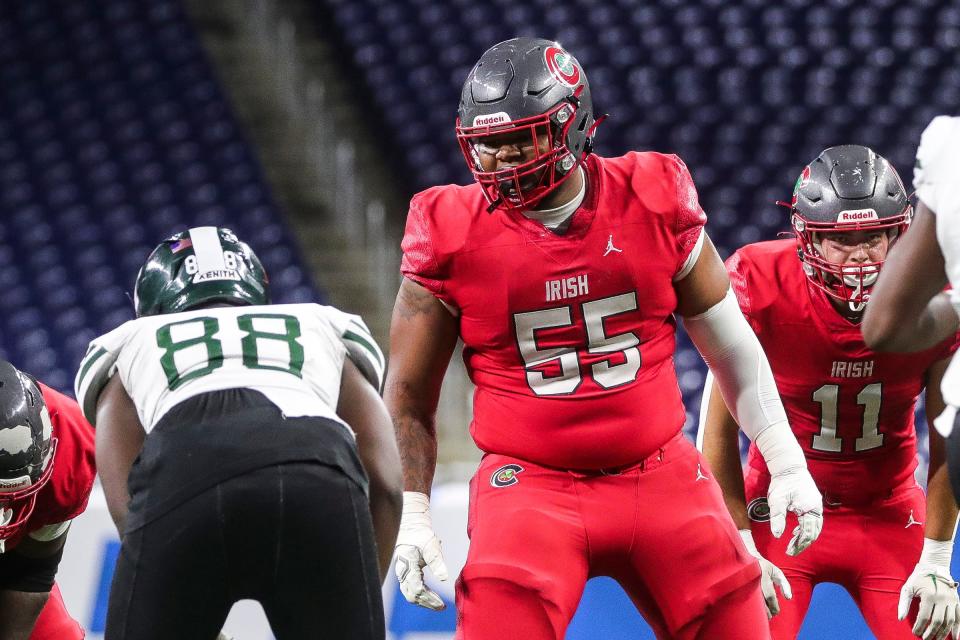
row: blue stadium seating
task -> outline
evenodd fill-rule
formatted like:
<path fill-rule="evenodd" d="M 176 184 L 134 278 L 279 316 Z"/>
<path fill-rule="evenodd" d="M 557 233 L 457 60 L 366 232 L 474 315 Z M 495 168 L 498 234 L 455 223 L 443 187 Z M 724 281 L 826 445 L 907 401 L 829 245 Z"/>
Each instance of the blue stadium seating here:
<path fill-rule="evenodd" d="M 0 242 L 0 354 L 59 390 L 70 391 L 74 371 L 90 339 L 133 317 L 129 296 L 136 272 L 152 247 L 171 233 L 195 225 L 228 225 L 253 246 L 271 275 L 275 299 L 281 302 L 322 301 L 296 251 L 258 166 L 178 1 L 104 0 L 80 3 L 70 0 L 33 0 L 8 4 L 0 15 Z"/>
<path fill-rule="evenodd" d="M 799 0 L 772 3 L 761 0 L 616 0 L 600 3 L 584 0 L 561 3 L 545 0 L 452 0 L 444 4 L 425 0 L 315 0 L 318 25 L 341 47 L 377 118 L 388 132 L 415 191 L 445 181 L 464 183 L 470 179 L 452 131 L 462 82 L 478 56 L 493 43 L 522 34 L 556 39 L 578 57 L 590 78 L 596 110 L 612 114 L 599 130 L 596 147 L 601 154 L 616 155 L 638 148 L 678 153 L 689 165 L 710 218 L 708 229 L 724 257 L 743 244 L 774 237 L 788 228 L 786 211 L 773 203 L 788 196 L 803 166 L 828 145 L 854 143 L 870 145 L 898 166 L 907 181 L 921 130 L 935 114 L 955 112 L 960 99 L 960 7 L 950 0 L 877 0 L 867 3 L 838 0 L 812 4 Z M 703 365 L 684 337 L 676 360 L 690 415 L 697 415 Z"/>

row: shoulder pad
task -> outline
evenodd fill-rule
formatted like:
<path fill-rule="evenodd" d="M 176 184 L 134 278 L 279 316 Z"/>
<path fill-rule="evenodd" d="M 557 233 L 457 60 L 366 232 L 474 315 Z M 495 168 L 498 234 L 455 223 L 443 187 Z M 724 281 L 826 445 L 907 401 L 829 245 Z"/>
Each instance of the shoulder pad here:
<path fill-rule="evenodd" d="M 111 332 L 91 341 L 85 356 L 81 362 L 74 384 L 75 396 L 84 416 L 91 424 L 95 425 L 97 402 L 100 394 L 105 386 L 116 370 L 116 361 L 128 335 L 128 327 L 136 320 L 125 323 Z"/>
<path fill-rule="evenodd" d="M 322 307 L 338 333 L 350 359 L 358 368 L 379 393 L 382 389 L 385 367 L 385 358 L 376 341 L 372 336 L 368 328 L 360 316 L 343 312 L 333 307 Z"/>

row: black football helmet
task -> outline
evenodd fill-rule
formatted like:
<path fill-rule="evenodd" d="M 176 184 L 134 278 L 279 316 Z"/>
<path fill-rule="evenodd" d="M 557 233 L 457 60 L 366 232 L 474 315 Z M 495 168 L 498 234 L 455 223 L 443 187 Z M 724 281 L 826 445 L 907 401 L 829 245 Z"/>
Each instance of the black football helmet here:
<path fill-rule="evenodd" d="M 268 277 L 260 261 L 247 244 L 239 240 L 230 229 L 211 227 L 197 227 L 174 235 L 160 243 L 152 252 L 138 274 L 135 285 L 134 300 L 137 317 L 185 311 L 203 304 L 218 302 L 253 305 L 266 304 L 270 302 Z"/>
<path fill-rule="evenodd" d="M 820 250 L 820 235 L 827 233 L 885 230 L 894 242 L 907 228 L 912 218 L 912 208 L 900 177 L 894 167 L 884 158 L 869 148 L 861 145 L 842 145 L 828 148 L 804 168 L 795 185 L 791 206 L 791 222 L 797 242 L 797 251 L 805 273 L 812 283 L 832 297 L 847 303 L 852 311 L 862 312 L 884 261 L 855 264 L 837 264 L 826 260 Z"/>
<path fill-rule="evenodd" d="M 32 378 L 18 370 L 9 362 L 0 360 L 0 553 L 3 540 L 12 537 L 27 521 L 33 512 L 38 493 L 49 481 L 52 476 L 57 439 L 53 437 L 51 420 L 40 389 Z"/>
<path fill-rule="evenodd" d="M 589 85 L 585 73 L 577 60 L 554 41 L 522 36 L 496 44 L 484 53 L 468 75 L 463 87 L 458 112 L 456 132 L 465 160 L 492 208 L 499 206 L 509 210 L 530 209 L 567 179 L 591 151 L 594 131 L 599 121 L 595 120 Z M 475 145 L 485 136 L 522 131 L 529 135 L 537 152 L 535 159 L 514 167 L 488 172 L 483 170 Z M 544 133 L 550 141 L 550 149 L 541 155 L 536 140 Z"/>

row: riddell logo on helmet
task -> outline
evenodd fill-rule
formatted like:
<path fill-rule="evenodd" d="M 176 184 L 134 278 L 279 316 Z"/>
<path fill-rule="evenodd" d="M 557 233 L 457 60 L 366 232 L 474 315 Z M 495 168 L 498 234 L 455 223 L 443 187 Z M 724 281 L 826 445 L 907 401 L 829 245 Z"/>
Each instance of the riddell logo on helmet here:
<path fill-rule="evenodd" d="M 31 483 L 30 477 L 25 475 L 14 479 L 0 479 L 0 493 L 10 492 L 24 488 L 29 487 Z"/>
<path fill-rule="evenodd" d="M 505 112 L 498 112 L 491 114 L 478 116 L 474 119 L 473 126 L 489 126 L 503 124 L 511 122 L 510 116 Z"/>
<path fill-rule="evenodd" d="M 875 210 L 873 209 L 862 209 L 860 210 L 848 210 L 840 212 L 837 220 L 839 223 L 858 222 L 869 220 L 878 220 L 879 218 Z"/>

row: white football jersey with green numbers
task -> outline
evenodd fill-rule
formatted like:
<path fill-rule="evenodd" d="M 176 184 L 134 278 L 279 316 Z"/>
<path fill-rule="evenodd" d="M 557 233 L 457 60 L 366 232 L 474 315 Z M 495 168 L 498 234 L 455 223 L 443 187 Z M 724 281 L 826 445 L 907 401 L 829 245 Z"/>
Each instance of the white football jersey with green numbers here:
<path fill-rule="evenodd" d="M 955 291 L 960 285 L 960 117 L 939 116 L 934 118 L 923 133 L 917 153 L 914 171 L 914 185 L 918 198 L 937 214 L 936 230 L 938 241 L 945 259 L 947 275 Z"/>
<path fill-rule="evenodd" d="M 922 134 L 914 169 L 914 185 L 918 198 L 936 214 L 936 235 L 945 263 L 946 274 L 952 286 L 950 294 L 954 308 L 960 313 L 960 117 L 939 116 L 934 118 Z M 955 355 L 942 380 L 941 389 L 945 402 L 955 408 L 960 406 L 960 356 Z M 938 418 L 936 425 L 943 434 L 953 424 L 952 416 L 945 412 L 946 419 Z"/>
<path fill-rule="evenodd" d="M 215 307 L 135 319 L 92 341 L 75 380 L 75 394 L 86 418 L 95 425 L 97 399 L 108 380 L 116 373 L 133 401 L 145 430 L 149 433 L 165 413 L 180 402 L 203 393 L 234 388 L 259 390 L 288 417 L 319 416 L 340 421 L 336 414 L 344 358 L 349 357 L 377 389 L 381 388 L 385 361 L 382 353 L 360 317 L 316 304 Z"/>

